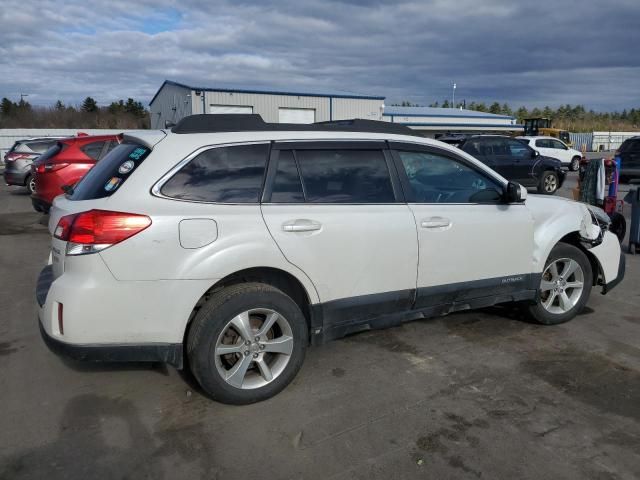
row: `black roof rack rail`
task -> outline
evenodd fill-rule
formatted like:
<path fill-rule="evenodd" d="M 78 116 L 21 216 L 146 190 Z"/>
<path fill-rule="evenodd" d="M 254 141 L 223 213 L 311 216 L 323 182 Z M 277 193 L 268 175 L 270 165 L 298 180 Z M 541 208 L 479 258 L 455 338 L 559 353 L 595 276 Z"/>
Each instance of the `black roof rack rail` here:
<path fill-rule="evenodd" d="M 180 134 L 203 133 L 263 131 L 326 131 L 380 133 L 420 136 L 420 134 L 408 127 L 384 121 L 356 119 L 329 121 L 309 124 L 266 123 L 259 114 L 198 114 L 184 117 L 170 130 L 174 133 Z"/>

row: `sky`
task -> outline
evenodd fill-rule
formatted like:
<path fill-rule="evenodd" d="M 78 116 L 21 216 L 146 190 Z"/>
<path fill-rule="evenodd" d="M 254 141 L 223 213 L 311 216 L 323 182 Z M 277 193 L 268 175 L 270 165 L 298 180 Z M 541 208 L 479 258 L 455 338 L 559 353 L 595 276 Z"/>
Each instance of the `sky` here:
<path fill-rule="evenodd" d="M 3 0 L 0 15 L 0 96 L 18 101 L 22 92 L 33 105 L 50 105 L 59 99 L 68 104 L 78 104 L 88 95 L 103 105 L 128 96 L 147 104 L 165 79 L 208 88 L 220 83 L 246 86 L 254 85 L 301 90 L 305 88 L 339 90 L 386 96 L 386 104 L 408 101 L 425 105 L 451 97 L 453 82 L 457 83 L 456 100 L 509 103 L 512 107 L 581 104 L 600 112 L 640 107 L 640 0 L 509 0 L 430 0 L 420 1 L 310 0 L 244 1 L 190 0 L 95 1 Z"/>

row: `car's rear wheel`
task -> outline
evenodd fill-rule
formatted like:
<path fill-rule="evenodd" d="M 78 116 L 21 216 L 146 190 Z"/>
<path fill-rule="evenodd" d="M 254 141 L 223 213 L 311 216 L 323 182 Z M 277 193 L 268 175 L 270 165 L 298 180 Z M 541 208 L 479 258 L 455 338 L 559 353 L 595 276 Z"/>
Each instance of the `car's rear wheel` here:
<path fill-rule="evenodd" d="M 580 162 L 581 158 L 577 156 L 574 156 L 572 160 L 570 166 L 570 170 L 573 171 L 577 171 L 579 170 Z"/>
<path fill-rule="evenodd" d="M 529 316 L 538 323 L 549 325 L 559 324 L 570 320 L 578 314 L 584 307 L 589 297 L 593 282 L 593 275 L 590 262 L 584 253 L 575 246 L 559 242 L 552 250 L 546 263 L 542 276 L 537 300 L 535 304 L 527 306 Z"/>
<path fill-rule="evenodd" d="M 212 296 L 200 310 L 194 320 L 188 336 L 187 351 L 191 370 L 203 389 L 214 399 L 228 404 L 246 404 L 264 400 L 278 393 L 292 381 L 303 362 L 308 341 L 308 327 L 300 308 L 291 298 L 281 291 L 269 285 L 257 283 L 246 283 L 225 288 Z"/>
<path fill-rule="evenodd" d="M 35 180 L 33 176 L 32 175 L 28 175 L 25 182 L 25 186 L 26 186 L 30 194 L 36 193 L 35 192 L 35 188 L 36 190 L 35 184 Z"/>
<path fill-rule="evenodd" d="M 555 193 L 559 187 L 559 180 L 558 176 L 555 172 L 551 171 L 545 171 L 543 174 L 538 187 L 538 192 L 541 193 L 550 195 Z"/>

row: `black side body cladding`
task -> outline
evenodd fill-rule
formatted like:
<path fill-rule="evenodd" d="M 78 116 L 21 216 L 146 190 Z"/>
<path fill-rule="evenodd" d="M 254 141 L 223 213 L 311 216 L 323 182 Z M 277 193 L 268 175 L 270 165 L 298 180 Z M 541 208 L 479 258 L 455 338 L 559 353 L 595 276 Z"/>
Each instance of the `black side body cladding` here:
<path fill-rule="evenodd" d="M 532 301 L 536 298 L 541 278 L 540 274 L 526 274 L 473 281 L 440 286 L 421 288 L 417 290 L 406 290 L 334 300 L 330 302 L 311 305 L 311 344 L 317 345 L 361 331 L 393 327 L 409 321 L 445 315 L 452 312 L 487 307 L 502 303 L 518 301 Z"/>

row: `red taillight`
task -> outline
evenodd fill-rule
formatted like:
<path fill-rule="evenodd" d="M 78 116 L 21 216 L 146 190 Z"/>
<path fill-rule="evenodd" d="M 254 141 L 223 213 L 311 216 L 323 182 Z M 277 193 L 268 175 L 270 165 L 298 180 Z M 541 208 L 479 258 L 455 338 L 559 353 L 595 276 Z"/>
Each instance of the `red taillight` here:
<path fill-rule="evenodd" d="M 77 216 L 75 215 L 69 215 L 61 217 L 54 231 L 54 237 L 66 241 L 68 241 L 71 228 L 74 218 Z"/>
<path fill-rule="evenodd" d="M 6 161 L 13 161 L 24 158 L 28 158 L 32 156 L 31 155 L 27 153 L 19 153 L 11 152 L 6 155 L 5 158 Z"/>
<path fill-rule="evenodd" d="M 36 172 L 39 173 L 51 172 L 59 170 L 69 165 L 68 163 L 40 163 L 36 168 Z"/>
<path fill-rule="evenodd" d="M 60 219 L 53 236 L 62 240 L 81 245 L 98 245 L 106 247 L 123 241 L 142 231 L 151 225 L 151 218 L 145 215 L 99 210 L 93 210 L 77 214 L 65 216 Z M 82 253 L 92 252 L 96 249 L 88 249 Z"/>

